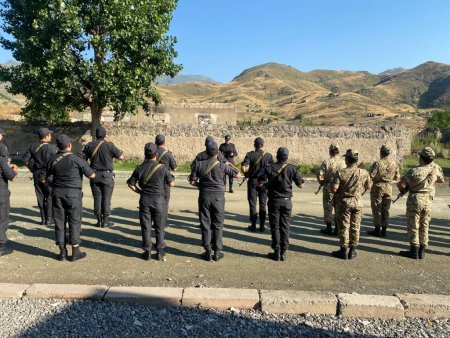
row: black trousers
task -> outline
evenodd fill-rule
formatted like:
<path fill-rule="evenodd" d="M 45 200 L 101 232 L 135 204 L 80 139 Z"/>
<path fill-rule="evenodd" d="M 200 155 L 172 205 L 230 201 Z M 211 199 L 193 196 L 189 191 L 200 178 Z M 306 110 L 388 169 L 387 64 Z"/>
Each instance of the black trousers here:
<path fill-rule="evenodd" d="M 262 189 L 256 188 L 256 180 L 248 180 L 247 188 L 247 196 L 249 204 L 250 214 L 250 221 L 252 222 L 252 226 L 256 224 L 258 218 L 257 205 L 259 201 L 259 214 L 260 226 L 264 225 L 266 218 L 267 193 L 267 189 Z"/>
<path fill-rule="evenodd" d="M 94 201 L 94 214 L 98 219 L 102 216 L 106 216 L 106 217 L 111 215 L 111 200 L 114 188 L 114 172 L 102 172 L 98 171 L 100 172 L 96 172 L 96 178 L 90 181 L 90 184 Z"/>
<path fill-rule="evenodd" d="M 288 250 L 289 242 L 289 231 L 291 219 L 292 203 L 290 198 L 271 198 L 268 203 L 269 215 L 269 221 L 271 230 L 272 240 L 272 247 L 275 251 L 279 249 L 282 251 Z"/>
<path fill-rule="evenodd" d="M 6 192 L 1 194 L 4 196 L 0 196 L 0 245 L 2 245 L 6 244 L 7 240 L 7 238 L 6 234 L 9 224 L 10 201 L 9 195 L 9 191 L 6 190 Z"/>
<path fill-rule="evenodd" d="M 233 176 L 228 176 L 229 184 L 229 190 L 232 190 L 233 183 L 234 179 Z M 234 165 L 235 164 L 234 161 L 234 157 L 230 157 L 232 158 L 226 158 L 227 161 Z"/>
<path fill-rule="evenodd" d="M 202 234 L 202 245 L 206 250 L 221 251 L 223 250 L 223 230 L 224 216 L 225 198 L 223 192 L 217 193 L 203 193 L 201 192 L 198 200 L 199 208 L 199 216 Z"/>
<path fill-rule="evenodd" d="M 151 251 L 151 233 L 152 225 L 155 230 L 156 246 L 156 251 L 162 251 L 165 247 L 164 236 L 165 238 L 165 228 L 167 217 L 167 205 L 165 197 L 164 195 L 156 196 L 150 196 L 142 195 L 139 204 L 139 213 L 142 238 L 142 247 L 144 250 Z"/>
<path fill-rule="evenodd" d="M 47 185 L 41 182 L 41 178 L 34 176 L 33 178 L 35 191 L 37 199 L 38 207 L 40 212 L 41 218 L 43 222 L 47 221 L 52 215 L 52 194 L 51 181 L 49 181 Z"/>
<path fill-rule="evenodd" d="M 55 223 L 56 245 L 62 245 L 66 244 L 75 245 L 79 245 L 81 241 L 80 237 L 81 231 L 82 207 L 82 200 L 83 194 L 80 189 L 67 189 L 57 188 L 52 191 L 53 205 L 53 215 Z M 69 230 L 69 238 L 65 237 L 66 229 L 66 216 Z"/>

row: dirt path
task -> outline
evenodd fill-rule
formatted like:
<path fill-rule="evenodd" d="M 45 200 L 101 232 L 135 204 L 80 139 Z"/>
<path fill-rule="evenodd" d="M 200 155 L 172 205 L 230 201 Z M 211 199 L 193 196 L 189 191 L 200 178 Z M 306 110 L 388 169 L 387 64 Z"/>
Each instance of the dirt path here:
<path fill-rule="evenodd" d="M 424 261 L 415 261 L 399 257 L 397 252 L 408 247 L 405 226 L 405 198 L 392 207 L 392 226 L 387 239 L 371 238 L 364 233 L 371 227 L 370 209 L 366 206 L 358 259 L 345 262 L 331 257 L 330 252 L 338 247 L 337 239 L 320 235 L 319 230 L 323 225 L 320 195 L 313 195 L 317 185 L 309 183 L 304 191 L 295 190 L 293 219 L 291 233 L 291 246 L 287 262 L 273 262 L 265 257 L 270 250 L 270 233 L 251 233 L 246 230 L 248 223 L 246 195 L 243 185 L 233 194 L 226 193 L 225 258 L 218 263 L 201 261 L 198 255 L 202 252 L 196 212 L 198 192 L 187 185 L 183 179 L 178 181 L 179 186 L 172 190 L 170 209 L 170 226 L 167 230 L 168 258 L 166 262 L 140 260 L 140 232 L 137 207 L 139 198 L 126 187 L 124 178 L 118 178 L 113 200 L 113 220 L 116 226 L 106 230 L 93 227 L 94 219 L 92 213 L 93 202 L 88 184 L 84 188 L 83 247 L 88 255 L 86 259 L 76 263 L 55 261 L 54 231 L 37 224 L 39 217 L 32 182 L 23 176 L 11 185 L 12 197 L 9 236 L 14 253 L 0 259 L 0 282 L 53 283 L 72 283 L 147 286 L 168 286 L 181 287 L 194 286 L 318 290 L 387 294 L 398 292 L 437 293 L 450 294 L 450 209 L 446 206 L 450 199 L 450 190 L 446 187 L 439 188 L 434 205 L 433 218 L 430 233 L 430 252 Z M 369 205 L 367 195 L 364 204 Z"/>

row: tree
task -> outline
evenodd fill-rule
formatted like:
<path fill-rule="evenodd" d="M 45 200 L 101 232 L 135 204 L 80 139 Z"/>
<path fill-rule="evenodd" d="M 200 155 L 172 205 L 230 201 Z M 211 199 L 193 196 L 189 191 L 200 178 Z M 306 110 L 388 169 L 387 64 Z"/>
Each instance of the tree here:
<path fill-rule="evenodd" d="M 21 113 L 29 119 L 55 121 L 67 118 L 70 110 L 81 111 L 90 107 L 92 118 L 92 131 L 98 126 L 103 111 L 107 106 L 115 112 L 115 119 L 119 120 L 127 113 L 136 113 L 141 106 L 148 113 L 150 109 L 149 99 L 159 105 L 161 98 L 153 85 L 156 77 L 162 75 L 174 76 L 181 70 L 181 66 L 174 64 L 173 60 L 177 55 L 175 50 L 176 38 L 167 35 L 172 16 L 177 4 L 177 0 L 6 0 L 1 3 L 3 8 L 0 12 L 4 21 L 2 28 L 8 36 L 0 38 L 0 44 L 6 49 L 12 51 L 14 58 L 20 62 L 17 66 L 0 68 L 0 79 L 10 83 L 9 91 L 14 94 L 23 94 L 27 99 L 27 104 Z"/>
<path fill-rule="evenodd" d="M 450 127 L 450 110 L 446 110 L 448 111 L 437 111 L 433 112 L 431 117 L 427 120 L 427 127 L 440 129 L 442 131 Z"/>

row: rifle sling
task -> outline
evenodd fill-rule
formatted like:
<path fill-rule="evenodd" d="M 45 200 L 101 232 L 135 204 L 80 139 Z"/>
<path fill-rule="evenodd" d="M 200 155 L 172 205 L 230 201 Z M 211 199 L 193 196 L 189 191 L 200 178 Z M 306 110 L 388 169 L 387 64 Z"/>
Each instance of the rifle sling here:
<path fill-rule="evenodd" d="M 212 171 L 216 166 L 220 164 L 220 161 L 217 160 L 215 161 L 209 165 L 209 166 L 205 172 L 201 177 L 203 178 L 204 177 Z"/>
<path fill-rule="evenodd" d="M 100 147 L 104 142 L 105 144 L 105 141 L 103 140 L 98 143 L 90 157 L 90 161 L 92 164 L 92 161 L 97 154 Z"/>
<path fill-rule="evenodd" d="M 277 171 L 273 177 L 271 177 L 271 178 L 267 183 L 267 185 L 270 185 L 274 180 L 274 179 L 280 175 L 288 165 L 287 163 L 284 163 Z"/>
<path fill-rule="evenodd" d="M 145 178 L 143 182 L 144 187 L 145 186 L 155 173 L 162 167 L 163 167 L 163 164 L 157 164 L 148 174 Z"/>
<path fill-rule="evenodd" d="M 69 155 L 73 153 L 70 152 L 67 152 L 59 156 L 56 160 L 52 162 L 51 167 L 53 170 L 57 164 L 64 158 Z"/>
<path fill-rule="evenodd" d="M 261 162 L 265 155 L 265 152 L 263 151 L 262 155 L 258 158 L 256 162 L 250 167 L 248 171 L 247 176 L 250 176 L 256 168 L 259 163 Z"/>
<path fill-rule="evenodd" d="M 159 156 L 158 161 L 158 163 L 162 163 L 161 162 L 166 154 L 170 151 L 166 150 Z"/>

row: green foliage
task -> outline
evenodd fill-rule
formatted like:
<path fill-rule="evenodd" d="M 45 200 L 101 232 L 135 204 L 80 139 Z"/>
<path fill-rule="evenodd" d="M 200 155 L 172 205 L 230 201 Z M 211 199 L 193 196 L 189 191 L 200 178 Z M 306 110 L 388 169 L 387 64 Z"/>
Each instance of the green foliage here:
<path fill-rule="evenodd" d="M 153 84 L 156 77 L 162 75 L 175 76 L 182 67 L 172 63 L 177 54 L 174 48 L 177 39 L 166 35 L 178 0 L 29 0 L 25 1 L 13 0 L 3 0 L 1 12 L 3 20 L 2 28 L 7 35 L 0 39 L 0 44 L 11 52 L 20 65 L 0 68 L 0 80 L 10 82 L 10 93 L 26 95 L 28 101 L 23 113 L 28 119 L 51 120 L 66 120 L 68 111 L 73 110 L 81 111 L 90 107 L 94 124 L 98 123 L 103 109 L 108 107 L 115 111 L 117 121 L 126 113 L 136 113 L 139 107 L 149 110 L 148 98 L 157 103 L 162 101 Z"/>
<path fill-rule="evenodd" d="M 407 170 L 414 167 L 418 165 L 419 161 L 418 157 L 414 156 L 407 156 L 409 157 L 404 157 L 402 160 L 402 174 L 406 173 Z M 444 176 L 449 177 L 450 175 L 450 158 L 445 159 L 441 158 L 437 158 L 433 161 L 442 167 L 444 172 Z"/>
<path fill-rule="evenodd" d="M 114 169 L 117 171 L 132 171 L 139 165 L 143 162 L 143 159 L 128 159 L 130 160 L 120 161 L 115 161 L 114 164 Z M 186 173 L 190 172 L 190 163 L 187 163 L 183 164 L 178 164 L 177 171 L 178 172 L 182 173 Z"/>
<path fill-rule="evenodd" d="M 302 113 L 298 113 L 294 116 L 294 120 L 301 121 L 303 121 L 304 117 L 304 114 Z"/>
<path fill-rule="evenodd" d="M 450 127 L 450 110 L 446 110 L 448 111 L 441 111 L 433 112 L 432 116 L 428 119 L 427 123 L 427 127 L 434 128 L 438 128 L 442 131 Z"/>
<path fill-rule="evenodd" d="M 268 114 L 270 115 L 273 116 L 277 116 L 280 114 L 277 112 L 272 111 Z"/>
<path fill-rule="evenodd" d="M 300 164 L 298 167 L 299 172 L 300 170 L 301 175 L 315 175 L 319 169 L 321 165 L 317 164 Z"/>
<path fill-rule="evenodd" d="M 413 139 L 411 147 L 412 153 L 413 155 L 417 155 L 423 147 L 431 147 L 435 152 L 437 157 L 440 157 L 445 159 L 450 158 L 450 143 L 442 143 L 434 136 L 428 135 L 430 136 L 417 136 Z"/>

